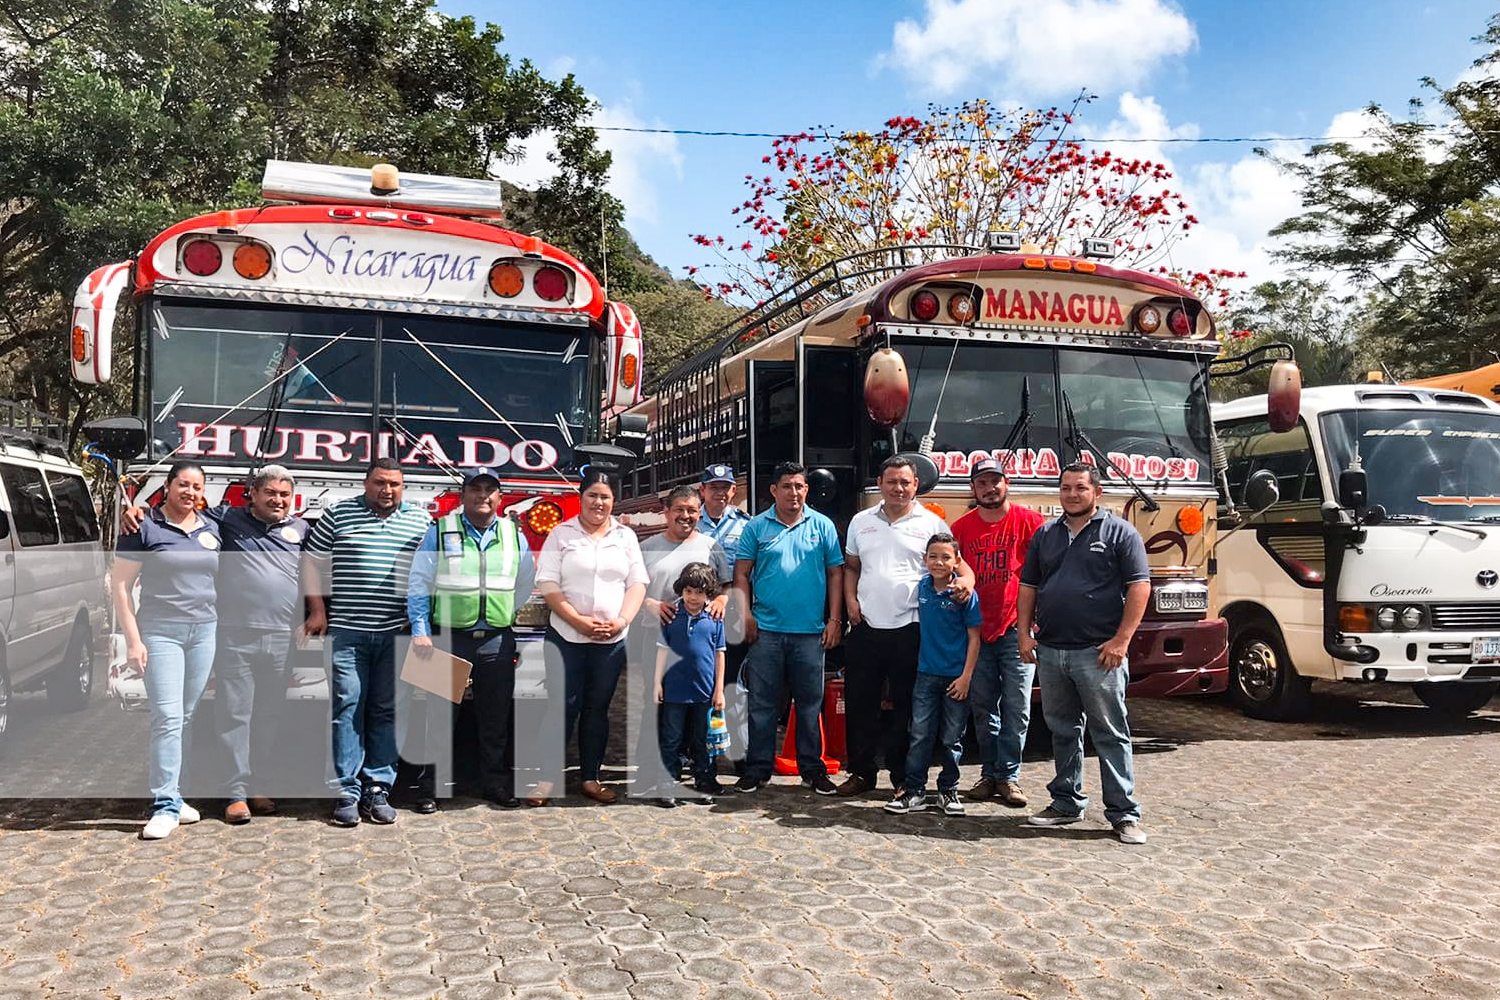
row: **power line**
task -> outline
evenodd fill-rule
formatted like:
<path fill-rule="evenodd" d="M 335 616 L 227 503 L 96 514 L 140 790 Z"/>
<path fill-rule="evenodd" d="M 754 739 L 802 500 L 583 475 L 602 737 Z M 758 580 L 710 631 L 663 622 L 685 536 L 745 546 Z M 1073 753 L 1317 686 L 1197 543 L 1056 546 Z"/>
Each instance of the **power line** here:
<path fill-rule="evenodd" d="M 1058 140 L 1082 143 L 1111 144 L 1140 143 L 1185 144 L 1226 144 L 1294 142 L 1328 142 L 1355 141 L 1370 138 L 1369 133 L 1360 135 L 1338 136 L 1247 136 L 1215 137 L 1080 137 Z M 847 138 L 847 134 L 837 134 L 824 130 L 784 133 L 723 130 L 711 130 L 594 125 L 593 130 L 601 132 L 678 135 L 699 137 L 784 138 L 794 135 L 809 134 L 816 138 L 829 139 Z M 1032 144 L 1051 142 L 1054 137 L 1037 137 L 1030 140 Z M 1492 134 L 1487 130 L 1473 134 Z M 1436 130 L 1441 126 L 1424 126 Z M 953 141 L 962 142 L 974 141 L 958 139 Z"/>

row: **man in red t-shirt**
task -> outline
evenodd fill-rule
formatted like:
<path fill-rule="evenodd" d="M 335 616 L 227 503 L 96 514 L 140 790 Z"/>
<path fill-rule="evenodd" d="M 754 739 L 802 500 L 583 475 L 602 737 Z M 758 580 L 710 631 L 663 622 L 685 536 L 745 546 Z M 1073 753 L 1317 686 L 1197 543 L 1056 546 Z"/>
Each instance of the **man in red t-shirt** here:
<path fill-rule="evenodd" d="M 1008 495 L 1008 478 L 998 462 L 984 459 L 971 467 L 971 487 L 977 505 L 951 525 L 963 558 L 974 570 L 982 615 L 982 645 L 970 687 L 969 704 L 982 764 L 981 779 L 965 794 L 976 801 L 995 797 L 1008 806 L 1023 807 L 1028 802 L 1018 783 L 1022 754 L 1028 726 L 1035 664 L 1023 662 L 1019 656 L 1016 623 L 1020 568 L 1033 535 L 1046 522 L 1039 512 L 1011 504 Z"/>

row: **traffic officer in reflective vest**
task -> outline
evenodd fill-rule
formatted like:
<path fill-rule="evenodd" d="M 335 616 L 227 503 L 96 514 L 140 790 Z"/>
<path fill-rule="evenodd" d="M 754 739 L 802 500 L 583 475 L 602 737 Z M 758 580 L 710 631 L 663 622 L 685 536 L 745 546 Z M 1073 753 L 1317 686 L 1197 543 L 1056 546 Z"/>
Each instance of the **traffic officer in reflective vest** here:
<path fill-rule="evenodd" d="M 514 793 L 512 715 L 517 653 L 513 628 L 517 608 L 532 595 L 535 565 L 532 554 L 513 519 L 496 515 L 501 498 L 499 476 L 494 469 L 481 467 L 465 472 L 461 508 L 444 516 L 429 529 L 415 553 L 408 589 L 408 612 L 416 655 L 429 655 L 435 644 L 474 665 L 471 674 L 480 759 L 478 769 L 482 795 L 501 807 L 514 808 L 520 804 Z M 431 813 L 437 806 L 432 767 L 426 769 L 426 784 L 419 788 L 415 811 Z M 428 703 L 442 711 L 449 703 L 432 695 Z M 451 732 L 451 725 L 434 727 L 430 710 L 428 728 Z"/>

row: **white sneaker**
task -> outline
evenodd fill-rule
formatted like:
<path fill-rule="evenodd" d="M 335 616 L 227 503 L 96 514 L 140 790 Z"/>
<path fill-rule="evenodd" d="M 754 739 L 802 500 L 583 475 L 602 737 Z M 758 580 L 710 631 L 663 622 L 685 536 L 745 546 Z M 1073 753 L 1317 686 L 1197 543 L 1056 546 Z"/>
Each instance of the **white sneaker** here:
<path fill-rule="evenodd" d="M 193 807 L 183 802 L 180 808 L 178 819 L 179 823 L 184 825 L 196 823 L 201 819 L 200 813 Z"/>
<path fill-rule="evenodd" d="M 143 829 L 141 835 L 142 840 L 159 840 L 167 838 L 179 825 L 179 819 L 171 814 L 164 812 L 153 815 Z"/>

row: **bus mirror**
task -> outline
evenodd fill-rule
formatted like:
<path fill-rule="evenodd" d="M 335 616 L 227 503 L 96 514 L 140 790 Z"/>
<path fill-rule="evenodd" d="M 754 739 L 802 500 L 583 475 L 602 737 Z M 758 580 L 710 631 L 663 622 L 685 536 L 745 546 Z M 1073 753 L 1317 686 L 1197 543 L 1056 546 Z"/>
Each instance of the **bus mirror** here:
<path fill-rule="evenodd" d="M 1244 493 L 1244 504 L 1257 514 L 1262 513 L 1280 500 L 1278 483 L 1274 474 L 1269 470 L 1261 469 L 1252 474 L 1246 482 Z"/>
<path fill-rule="evenodd" d="M 1295 361 L 1283 360 L 1273 364 L 1269 379 L 1267 394 L 1268 419 L 1271 429 L 1277 433 L 1284 433 L 1296 426 L 1300 409 L 1300 396 L 1302 385 L 1300 371 Z"/>
<path fill-rule="evenodd" d="M 906 416 L 910 401 L 910 385 L 904 360 L 898 352 L 889 347 L 882 347 L 874 352 L 867 363 L 863 386 L 864 400 L 870 419 L 879 427 L 890 428 L 899 425 Z"/>
<path fill-rule="evenodd" d="M 649 419 L 643 414 L 622 413 L 618 416 L 615 435 L 613 443 L 634 453 L 638 459 L 644 456 L 645 447 L 649 429 Z"/>
<path fill-rule="evenodd" d="M 1350 467 L 1340 473 L 1338 485 L 1338 496 L 1341 505 L 1347 509 L 1360 510 L 1368 505 L 1368 491 L 1367 474 L 1362 468 Z"/>
<path fill-rule="evenodd" d="M 808 487 L 807 503 L 814 508 L 824 512 L 833 510 L 838 497 L 838 486 L 836 476 L 827 468 L 816 468 L 809 471 L 806 476 Z"/>
<path fill-rule="evenodd" d="M 904 452 L 897 457 L 910 462 L 913 466 L 917 481 L 917 495 L 924 495 L 931 492 L 938 484 L 941 477 L 941 473 L 936 464 L 928 455 L 917 452 Z"/>
<path fill-rule="evenodd" d="M 101 452 L 117 463 L 136 458 L 146 449 L 148 438 L 146 423 L 142 418 L 134 416 L 117 416 L 97 419 L 84 424 L 83 432 L 87 440 L 96 444 Z"/>

